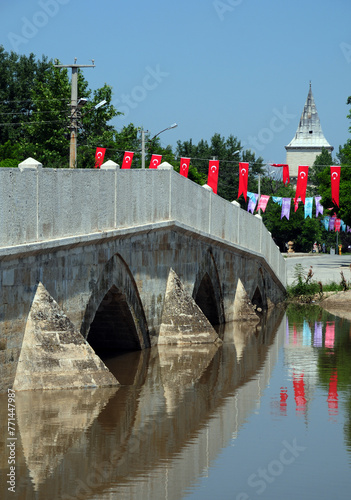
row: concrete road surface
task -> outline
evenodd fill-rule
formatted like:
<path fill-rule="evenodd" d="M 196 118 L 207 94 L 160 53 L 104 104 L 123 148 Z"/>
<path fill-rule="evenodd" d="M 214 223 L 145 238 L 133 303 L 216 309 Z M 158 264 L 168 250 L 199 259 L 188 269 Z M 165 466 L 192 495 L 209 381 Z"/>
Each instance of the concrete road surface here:
<path fill-rule="evenodd" d="M 287 269 L 287 284 L 289 285 L 293 283 L 294 279 L 294 268 L 297 264 L 301 264 L 306 272 L 307 273 L 311 265 L 312 266 L 313 276 L 313 280 L 320 281 L 324 284 L 334 281 L 337 283 L 341 283 L 341 276 L 340 271 L 342 271 L 347 282 L 351 281 L 351 255 L 342 255 L 318 254 L 315 253 L 311 254 L 293 254 L 293 256 L 288 255 L 286 259 Z"/>

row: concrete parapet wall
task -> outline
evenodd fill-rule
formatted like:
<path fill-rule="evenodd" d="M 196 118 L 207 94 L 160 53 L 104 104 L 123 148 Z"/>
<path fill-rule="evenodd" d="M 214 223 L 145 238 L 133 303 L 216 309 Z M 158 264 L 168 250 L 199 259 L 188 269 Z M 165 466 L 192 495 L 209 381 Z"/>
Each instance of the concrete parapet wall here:
<path fill-rule="evenodd" d="M 80 236 L 122 228 L 132 227 L 172 220 L 178 221 L 192 228 L 263 256 L 281 282 L 285 287 L 285 262 L 261 220 L 183 177 L 172 170 L 118 170 L 113 171 L 57 169 L 42 169 L 35 171 L 25 171 L 3 168 L 0 172 L 0 249 L 37 242 L 41 242 L 73 236 Z"/>

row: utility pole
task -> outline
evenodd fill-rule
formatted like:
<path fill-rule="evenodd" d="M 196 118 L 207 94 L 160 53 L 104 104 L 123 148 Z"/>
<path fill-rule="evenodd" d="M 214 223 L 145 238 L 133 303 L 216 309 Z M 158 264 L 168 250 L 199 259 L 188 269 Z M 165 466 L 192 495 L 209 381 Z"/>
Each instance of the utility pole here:
<path fill-rule="evenodd" d="M 259 202 L 261 195 L 261 174 L 258 174 L 258 202 Z M 261 209 L 259 209 L 258 212 L 259 215 L 261 215 Z"/>
<path fill-rule="evenodd" d="M 145 133 L 144 129 L 141 129 L 141 155 L 142 169 L 146 168 L 145 167 Z M 162 130 L 152 137 L 148 142 L 150 142 L 162 133 L 168 130 L 170 130 L 177 127 L 178 125 L 175 123 Z M 148 132 L 148 131 L 149 130 L 145 131 Z"/>
<path fill-rule="evenodd" d="M 141 131 L 141 150 L 142 169 L 145 169 L 145 132 L 143 128 Z"/>
<path fill-rule="evenodd" d="M 55 64 L 54 67 L 59 68 L 71 68 L 72 72 L 71 81 L 71 102 L 70 125 L 69 127 L 70 131 L 70 155 L 69 168 L 76 168 L 77 156 L 77 145 L 78 123 L 78 112 L 79 108 L 78 103 L 78 68 L 95 68 L 94 60 L 92 60 L 93 65 L 84 65 L 76 64 L 77 59 L 75 58 L 74 64 L 68 65 Z"/>

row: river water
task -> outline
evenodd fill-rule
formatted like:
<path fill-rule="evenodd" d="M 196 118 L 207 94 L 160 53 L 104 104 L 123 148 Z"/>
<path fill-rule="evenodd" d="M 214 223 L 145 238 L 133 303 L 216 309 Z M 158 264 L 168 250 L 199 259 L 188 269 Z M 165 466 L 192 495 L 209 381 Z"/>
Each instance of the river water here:
<path fill-rule="evenodd" d="M 223 345 L 198 345 L 194 347 L 166 346 L 119 356 L 105 361 L 122 385 L 116 389 L 16 392 L 15 493 L 8 491 L 9 453 L 7 434 L 7 395 L 1 395 L 1 487 L 0 498 L 51 500 L 61 499 L 122 500 L 138 499 L 234 500 L 261 499 L 278 500 L 350 498 L 351 486 L 351 323 L 315 307 L 283 310 L 277 309 L 257 328 L 237 324 L 225 325 Z"/>

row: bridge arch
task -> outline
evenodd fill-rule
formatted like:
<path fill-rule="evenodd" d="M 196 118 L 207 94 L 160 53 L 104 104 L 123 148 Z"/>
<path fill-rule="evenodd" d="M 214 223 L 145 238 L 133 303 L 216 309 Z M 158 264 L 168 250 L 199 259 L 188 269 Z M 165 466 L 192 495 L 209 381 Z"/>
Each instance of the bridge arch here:
<path fill-rule="evenodd" d="M 266 284 L 265 281 L 263 271 L 261 267 L 259 267 L 258 272 L 258 277 L 257 282 L 252 295 L 251 301 L 253 305 L 262 310 L 266 310 L 267 308 Z"/>
<path fill-rule="evenodd" d="M 137 286 L 130 270 L 123 258 L 119 254 L 115 254 L 106 264 L 101 274 L 96 282 L 91 281 L 92 292 L 84 314 L 81 330 L 82 334 L 96 351 L 100 353 L 124 350 L 125 351 L 139 350 L 150 346 L 149 336 L 147 323 Z"/>
<path fill-rule="evenodd" d="M 217 266 L 211 250 L 209 249 L 205 254 L 203 259 L 199 266 L 194 285 L 193 294 L 193 298 L 204 314 L 212 325 L 217 325 L 225 322 L 224 310 L 222 292 Z"/>

